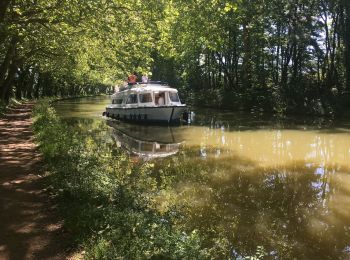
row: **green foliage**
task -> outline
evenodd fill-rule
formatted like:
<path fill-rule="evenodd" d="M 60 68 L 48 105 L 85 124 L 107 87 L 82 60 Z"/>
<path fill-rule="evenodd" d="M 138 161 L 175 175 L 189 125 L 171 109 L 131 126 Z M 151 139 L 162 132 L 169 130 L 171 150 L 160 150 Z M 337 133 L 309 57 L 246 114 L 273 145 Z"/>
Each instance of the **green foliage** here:
<path fill-rule="evenodd" d="M 240 1 L 212 0 L 190 1 L 176 0 L 169 3 L 165 12 L 166 16 L 160 25 L 161 39 L 158 49 L 162 58 L 169 61 L 168 67 L 172 67 L 175 60 L 178 64 L 176 74 L 181 76 L 189 90 L 194 94 L 196 103 L 218 107 L 224 107 L 247 109 L 258 107 L 279 113 L 298 112 L 316 114 L 332 114 L 337 107 L 338 94 L 349 90 L 348 75 L 345 71 L 348 67 L 345 54 L 350 47 L 348 37 L 344 32 L 350 27 L 345 18 L 347 5 L 339 1 L 299 1 L 279 0 L 267 2 L 260 0 L 256 1 L 244 0 Z M 206 100 L 213 101 L 209 104 Z"/>
<path fill-rule="evenodd" d="M 21 97 L 64 96 L 112 92 L 112 86 L 123 81 L 132 70 L 141 73 L 153 73 L 153 80 L 165 80 L 184 91 L 190 102 L 214 98 L 210 106 L 247 109 L 254 107 L 280 112 L 333 113 L 341 94 L 350 90 L 350 74 L 349 5 L 346 1 L 273 0 L 269 2 L 244 0 L 155 1 L 110 0 L 84 1 L 39 0 L 34 2 L 3 0 L 7 3 L 1 7 L 0 42 L 0 99 L 7 102 L 11 96 Z"/>
<path fill-rule="evenodd" d="M 61 211 L 64 217 L 66 229 L 74 236 L 76 245 L 83 243 L 87 253 L 87 258 L 96 259 L 115 259 L 119 257 L 129 259 L 152 258 L 206 258 L 205 250 L 201 249 L 201 239 L 196 231 L 184 232 L 174 224 L 179 216 L 174 210 L 159 212 L 155 206 L 152 197 L 159 192 L 156 180 L 150 173 L 154 165 L 146 163 L 133 164 L 121 150 L 107 140 L 103 142 L 100 134 L 95 136 L 78 126 L 74 129 L 70 128 L 57 117 L 48 100 L 38 102 L 34 110 L 34 123 L 33 127 L 45 162 L 50 172 L 50 183 L 52 191 L 59 203 Z M 98 133 L 106 130 L 105 124 L 98 124 L 94 130 Z"/>
<path fill-rule="evenodd" d="M 22 1 L 10 1 L 3 11 L 4 15 L 1 25 L 0 50 L 0 99 L 7 101 L 10 96 L 16 92 L 16 96 L 37 97 L 41 96 L 90 94 L 106 91 L 106 86 L 114 85 L 124 79 L 132 71 L 149 72 L 152 60 L 151 54 L 155 46 L 157 35 L 157 28 L 156 23 L 161 17 L 164 3 L 157 1 L 150 1 L 146 3 L 139 1 L 61 1 L 54 0 L 30 2 Z M 18 78 L 13 77 L 16 73 L 22 76 Z M 105 87 L 101 89 L 101 85 Z"/>

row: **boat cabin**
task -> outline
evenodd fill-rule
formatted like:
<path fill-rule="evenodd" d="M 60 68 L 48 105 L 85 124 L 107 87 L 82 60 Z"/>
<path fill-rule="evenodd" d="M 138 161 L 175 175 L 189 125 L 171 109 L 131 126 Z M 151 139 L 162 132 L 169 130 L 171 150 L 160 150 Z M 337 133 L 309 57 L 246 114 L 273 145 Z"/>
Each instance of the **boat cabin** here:
<path fill-rule="evenodd" d="M 116 107 L 143 107 L 166 106 L 172 106 L 181 105 L 177 90 L 166 86 L 153 84 L 148 84 L 144 86 L 138 86 L 133 88 L 118 92 L 112 96 L 112 104 Z"/>

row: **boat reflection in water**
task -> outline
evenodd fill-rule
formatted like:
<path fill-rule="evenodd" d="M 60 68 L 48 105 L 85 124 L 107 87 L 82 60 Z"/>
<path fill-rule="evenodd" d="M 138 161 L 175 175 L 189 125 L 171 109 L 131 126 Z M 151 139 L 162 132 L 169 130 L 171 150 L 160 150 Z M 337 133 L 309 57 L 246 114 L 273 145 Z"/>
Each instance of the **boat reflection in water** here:
<path fill-rule="evenodd" d="M 112 130 L 112 134 L 116 141 L 118 146 L 124 148 L 129 154 L 137 156 L 147 160 L 149 159 L 167 157 L 176 154 L 179 150 L 183 142 L 180 138 L 176 138 L 174 135 L 171 127 L 159 126 L 152 126 L 129 124 L 118 121 L 111 120 L 107 120 L 107 125 L 113 128 Z"/>

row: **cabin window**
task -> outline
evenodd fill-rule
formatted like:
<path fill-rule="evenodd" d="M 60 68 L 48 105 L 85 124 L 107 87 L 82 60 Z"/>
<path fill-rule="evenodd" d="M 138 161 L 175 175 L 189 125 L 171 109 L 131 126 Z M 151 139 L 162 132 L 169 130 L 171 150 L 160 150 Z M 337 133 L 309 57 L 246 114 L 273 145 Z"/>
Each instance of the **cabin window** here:
<path fill-rule="evenodd" d="M 152 97 L 151 93 L 143 93 L 145 94 L 141 94 L 139 95 L 140 101 L 140 103 L 147 103 L 152 102 Z"/>
<path fill-rule="evenodd" d="M 165 92 L 161 92 L 159 93 L 155 92 L 155 101 L 156 105 L 161 106 L 165 105 Z"/>
<path fill-rule="evenodd" d="M 129 104 L 133 104 L 138 103 L 137 96 L 137 94 L 130 94 L 128 97 L 127 102 L 125 103 Z"/>
<path fill-rule="evenodd" d="M 112 102 L 112 104 L 122 104 L 123 100 L 123 98 L 116 98 L 118 99 L 113 99 Z"/>
<path fill-rule="evenodd" d="M 169 95 L 170 100 L 173 102 L 179 102 L 180 101 L 177 93 L 175 92 L 170 92 Z"/>

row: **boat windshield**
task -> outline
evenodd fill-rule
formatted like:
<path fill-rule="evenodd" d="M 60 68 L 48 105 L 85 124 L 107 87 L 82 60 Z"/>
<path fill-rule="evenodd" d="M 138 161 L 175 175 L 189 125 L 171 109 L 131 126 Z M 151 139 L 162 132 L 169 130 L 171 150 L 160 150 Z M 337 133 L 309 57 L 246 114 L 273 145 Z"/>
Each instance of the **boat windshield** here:
<path fill-rule="evenodd" d="M 176 92 L 170 92 L 169 95 L 169 97 L 172 102 L 180 102 L 178 95 Z"/>
<path fill-rule="evenodd" d="M 152 98 L 152 97 L 151 93 L 143 93 L 145 94 L 141 94 L 139 95 L 140 101 L 140 103 L 148 103 L 153 101 Z"/>
<path fill-rule="evenodd" d="M 127 102 L 125 103 L 130 104 L 134 104 L 138 102 L 137 98 L 137 94 L 130 94 L 128 97 Z"/>
<path fill-rule="evenodd" d="M 112 100 L 112 104 L 122 104 L 123 100 L 123 98 L 121 97 L 117 98 Z"/>

